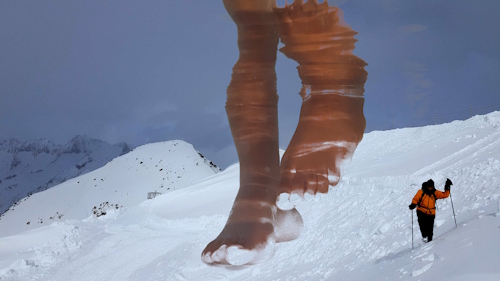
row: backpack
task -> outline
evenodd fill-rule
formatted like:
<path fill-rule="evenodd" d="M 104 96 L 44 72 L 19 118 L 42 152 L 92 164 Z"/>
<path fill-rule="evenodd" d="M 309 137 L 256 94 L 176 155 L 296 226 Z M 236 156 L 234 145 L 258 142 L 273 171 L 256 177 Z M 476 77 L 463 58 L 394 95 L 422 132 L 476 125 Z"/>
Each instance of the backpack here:
<path fill-rule="evenodd" d="M 431 194 L 426 193 L 426 187 L 422 187 L 422 195 L 419 201 L 418 202 L 417 206 L 428 209 L 429 208 L 424 207 L 420 205 L 422 200 L 425 194 L 433 198 L 434 200 L 434 204 L 437 211 L 437 206 L 436 202 L 437 202 L 435 194 L 436 189 L 434 188 Z"/>

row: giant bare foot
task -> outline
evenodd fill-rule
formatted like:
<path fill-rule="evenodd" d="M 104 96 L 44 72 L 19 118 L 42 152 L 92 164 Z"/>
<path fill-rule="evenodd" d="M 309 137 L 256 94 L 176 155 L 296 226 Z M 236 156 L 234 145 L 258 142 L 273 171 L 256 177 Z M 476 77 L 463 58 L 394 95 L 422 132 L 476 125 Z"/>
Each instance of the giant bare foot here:
<path fill-rule="evenodd" d="M 292 208 L 296 200 L 303 198 L 306 194 L 327 193 L 330 186 L 334 186 L 339 182 L 343 165 L 350 159 L 361 138 L 365 121 L 362 113 L 363 99 L 331 94 L 333 95 L 312 95 L 303 102 L 298 126 L 292 139 L 282 159 L 280 170 L 280 181 L 278 205 L 284 209 Z"/>
<path fill-rule="evenodd" d="M 356 40 L 352 37 L 356 34 L 343 20 L 341 10 L 335 7 L 329 7 L 327 2 L 320 4 L 313 0 L 303 3 L 297 0 L 292 5 L 279 9 L 274 9 L 278 19 L 278 33 L 285 46 L 279 50 L 299 63 L 298 69 L 303 85 L 300 93 L 303 99 L 299 123 L 294 135 L 283 157 L 280 168 L 280 180 L 278 206 L 286 208 L 293 206 L 289 200 L 295 196 L 299 199 L 306 194 L 326 193 L 329 187 L 337 184 L 340 179 L 342 163 L 351 158 L 357 145 L 361 141 L 365 127 L 365 121 L 363 113 L 363 92 L 367 74 L 364 68 L 365 62 L 352 54 Z"/>
<path fill-rule="evenodd" d="M 266 79 L 272 79 L 268 68 L 267 75 L 258 75 L 249 69 L 239 72 L 237 63 L 231 84 L 228 88 L 228 100 L 226 108 L 231 129 L 240 161 L 240 186 L 227 222 L 222 231 L 216 239 L 207 245 L 202 254 L 202 260 L 208 264 L 222 264 L 241 265 L 261 262 L 270 257 L 274 251 L 275 242 L 289 241 L 298 237 L 302 228 L 302 219 L 296 210 L 286 211 L 279 210 L 276 205 L 277 191 L 279 183 L 279 155 L 277 133 L 277 101 L 272 94 L 267 100 L 260 95 L 234 95 L 233 91 L 243 85 L 248 89 L 254 87 L 260 88 L 256 93 L 265 93 Z M 251 86 L 238 80 L 241 73 L 262 79 L 263 83 L 256 83 Z"/>
<path fill-rule="evenodd" d="M 279 157 L 276 79 L 275 66 L 278 40 L 275 16 L 273 12 L 273 0 L 224 0 L 224 5 L 237 26 L 240 56 L 233 69 L 232 78 L 227 90 L 226 110 L 232 134 L 238 154 L 240 165 L 240 186 L 227 222 L 219 236 L 206 247 L 202 254 L 202 260 L 210 265 L 214 263 L 238 265 L 260 262 L 270 256 L 274 250 L 274 243 L 297 238 L 303 221 L 297 211 L 283 212 L 276 207 L 277 190 L 279 183 Z"/>
<path fill-rule="evenodd" d="M 274 204 L 270 205 L 262 204 L 260 207 L 256 206 L 241 206 L 241 208 L 234 206 L 230 218 L 222 231 L 217 238 L 207 245 L 202 254 L 202 259 L 205 263 L 210 264 L 216 263 L 221 264 L 240 265 L 258 263 L 266 260 L 271 257 L 274 252 L 274 246 L 275 242 L 283 242 L 295 239 L 299 236 L 303 225 L 302 219 L 299 213 L 294 209 L 287 211 L 283 211 L 277 208 Z"/>

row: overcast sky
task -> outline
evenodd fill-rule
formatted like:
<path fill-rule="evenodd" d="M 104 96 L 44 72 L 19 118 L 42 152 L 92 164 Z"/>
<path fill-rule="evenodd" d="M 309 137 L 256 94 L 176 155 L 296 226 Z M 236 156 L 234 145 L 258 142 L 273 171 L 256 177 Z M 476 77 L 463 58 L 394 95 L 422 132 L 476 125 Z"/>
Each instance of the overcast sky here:
<path fill-rule="evenodd" d="M 235 163 L 237 159 L 224 108 L 226 95 L 232 67 L 237 60 L 236 29 L 220 0 L 96 1 L 48 1 L 0 0 L 0 140 L 14 137 L 21 140 L 47 138 L 57 143 L 64 143 L 79 134 L 115 143 L 124 141 L 133 147 L 146 143 L 176 139 L 181 139 L 193 144 L 195 148 L 222 167 Z M 367 62 L 368 80 L 365 86 L 365 114 L 367 121 L 367 131 L 433 124 L 437 113 L 437 123 L 468 118 L 471 105 L 473 114 L 482 114 L 500 109 L 500 0 L 467 1 L 355 0 L 330 1 L 343 9 L 346 22 L 358 32 L 355 53 Z M 298 94 L 301 86 L 295 63 L 280 54 L 277 61 L 280 132 L 280 146 L 285 149 L 297 124 L 301 100 Z"/>

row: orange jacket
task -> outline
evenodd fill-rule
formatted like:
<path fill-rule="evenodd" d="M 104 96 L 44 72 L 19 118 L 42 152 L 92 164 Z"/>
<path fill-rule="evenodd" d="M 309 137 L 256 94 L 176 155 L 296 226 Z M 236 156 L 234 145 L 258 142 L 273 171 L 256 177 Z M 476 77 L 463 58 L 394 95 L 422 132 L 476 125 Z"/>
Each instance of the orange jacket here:
<path fill-rule="evenodd" d="M 433 215 L 437 214 L 436 213 L 435 203 L 436 199 L 443 199 L 448 197 L 450 193 L 449 189 L 444 192 L 438 191 L 440 190 L 435 190 L 434 195 L 435 196 L 426 194 L 423 193 L 422 189 L 417 192 L 412 201 L 412 203 L 416 205 L 418 204 L 417 211 L 420 211 L 426 214 Z M 422 200 L 419 199 L 423 196 Z M 421 201 L 420 204 L 419 203 L 419 201 Z"/>

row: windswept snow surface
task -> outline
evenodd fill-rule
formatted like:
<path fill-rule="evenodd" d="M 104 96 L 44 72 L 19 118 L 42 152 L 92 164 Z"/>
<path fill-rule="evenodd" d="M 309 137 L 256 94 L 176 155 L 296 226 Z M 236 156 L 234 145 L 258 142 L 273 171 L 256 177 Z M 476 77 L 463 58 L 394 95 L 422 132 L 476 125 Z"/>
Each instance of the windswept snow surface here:
<path fill-rule="evenodd" d="M 223 172 L 209 177 L 190 186 L 144 201 L 144 191 L 136 199 L 140 204 L 109 211 L 106 215 L 96 218 L 90 215 L 67 220 L 62 220 L 26 231 L 15 227 L 17 219 L 23 222 L 26 211 L 21 211 L 22 204 L 9 214 L 12 218 L 9 222 L 0 221 L 1 233 L 12 224 L 15 230 L 0 238 L 0 280 L 242 280 L 500 280 L 500 190 L 499 186 L 500 166 L 500 112 L 495 112 L 487 115 L 441 125 L 367 133 L 360 144 L 340 183 L 327 194 L 315 197 L 297 207 L 304 219 L 304 229 L 298 240 L 276 244 L 274 256 L 264 263 L 236 268 L 221 266 L 209 266 L 201 262 L 200 255 L 205 245 L 218 235 L 225 223 L 238 188 L 239 166 L 234 164 Z M 422 244 L 415 213 L 413 218 L 415 250 L 412 250 L 412 216 L 407 207 L 423 181 L 432 178 L 441 190 L 447 177 L 453 181 L 452 194 L 458 229 L 455 226 L 450 198 L 438 201 L 434 242 Z M 46 207 L 54 204 L 66 196 L 61 185 L 39 194 L 52 193 L 42 199 L 34 196 L 29 200 L 42 200 Z M 117 181 L 108 187 L 124 194 L 139 185 L 124 185 Z M 150 179 L 142 177 L 134 179 L 152 187 Z M 94 192 L 94 200 L 103 201 L 103 194 Z M 97 177 L 110 177 L 111 170 Z M 70 204 L 77 206 L 82 201 L 76 200 Z"/>

